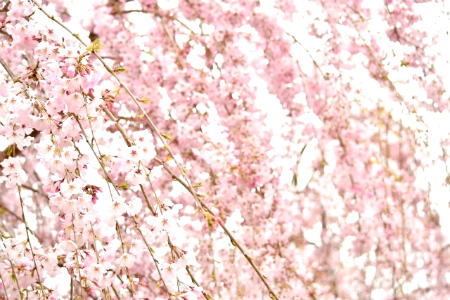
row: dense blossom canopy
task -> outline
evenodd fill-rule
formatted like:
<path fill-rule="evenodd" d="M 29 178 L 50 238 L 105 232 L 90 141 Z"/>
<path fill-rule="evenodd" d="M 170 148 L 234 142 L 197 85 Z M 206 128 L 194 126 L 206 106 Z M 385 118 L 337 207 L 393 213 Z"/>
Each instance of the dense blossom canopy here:
<path fill-rule="evenodd" d="M 0 289 L 0 299 L 335 299 L 448 299 L 450 288 L 449 192 L 450 172 L 448 168 L 450 76 L 450 1 L 375 0 L 1 0 L 0 5 Z"/>

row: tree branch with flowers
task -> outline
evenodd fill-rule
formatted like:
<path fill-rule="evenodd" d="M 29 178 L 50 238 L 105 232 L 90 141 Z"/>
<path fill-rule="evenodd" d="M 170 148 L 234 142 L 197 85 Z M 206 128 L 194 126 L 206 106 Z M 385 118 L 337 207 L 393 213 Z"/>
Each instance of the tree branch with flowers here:
<path fill-rule="evenodd" d="M 448 127 L 447 46 L 449 18 L 443 2 L 387 1 L 248 1 L 142 0 L 68 1 L 13 0 L 0 2 L 0 187 L 0 299 L 417 299 L 445 299 L 449 291 L 448 235 L 446 229 Z"/>

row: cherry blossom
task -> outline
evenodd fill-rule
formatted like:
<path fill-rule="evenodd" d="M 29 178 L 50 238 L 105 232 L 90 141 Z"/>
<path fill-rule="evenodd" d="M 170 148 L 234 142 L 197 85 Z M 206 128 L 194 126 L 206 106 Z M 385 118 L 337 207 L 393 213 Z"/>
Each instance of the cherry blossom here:
<path fill-rule="evenodd" d="M 114 1 L 0 0 L 0 272 L 0 299 L 8 299 L 447 299 L 450 289 L 448 213 L 449 81 L 449 22 L 447 1 L 292 1 L 282 0 L 268 1 L 126 0 Z"/>

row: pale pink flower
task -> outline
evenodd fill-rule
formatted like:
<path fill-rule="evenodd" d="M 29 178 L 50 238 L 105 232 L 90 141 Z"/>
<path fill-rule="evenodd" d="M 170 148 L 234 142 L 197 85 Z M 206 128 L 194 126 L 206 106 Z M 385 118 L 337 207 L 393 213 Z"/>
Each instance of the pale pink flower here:
<path fill-rule="evenodd" d="M 129 268 L 133 266 L 136 258 L 135 257 L 135 256 L 129 253 L 125 253 L 121 255 L 121 256 L 116 262 L 119 266 L 120 267 L 127 267 Z"/>

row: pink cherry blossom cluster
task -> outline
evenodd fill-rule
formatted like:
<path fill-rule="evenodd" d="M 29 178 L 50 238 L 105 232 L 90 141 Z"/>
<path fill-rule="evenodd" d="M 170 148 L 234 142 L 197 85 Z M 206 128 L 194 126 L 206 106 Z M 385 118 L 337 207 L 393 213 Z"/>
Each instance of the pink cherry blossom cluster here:
<path fill-rule="evenodd" d="M 450 291 L 450 236 L 447 231 L 449 170 L 447 151 L 450 139 L 448 102 L 450 23 L 445 1 L 319 1 L 315 0 L 293 1 L 106 0 L 84 1 L 36 0 L 0 0 L 0 299 L 281 299 L 445 299 Z"/>

